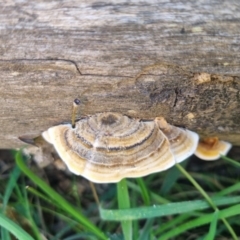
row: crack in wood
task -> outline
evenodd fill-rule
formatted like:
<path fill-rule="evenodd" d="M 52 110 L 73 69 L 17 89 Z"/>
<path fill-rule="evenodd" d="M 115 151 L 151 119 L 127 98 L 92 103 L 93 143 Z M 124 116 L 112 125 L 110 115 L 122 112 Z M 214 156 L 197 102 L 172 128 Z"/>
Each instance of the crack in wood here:
<path fill-rule="evenodd" d="M 174 90 L 175 94 L 175 98 L 173 106 L 173 108 L 176 107 L 178 99 L 178 93 L 179 95 L 178 88 L 175 88 Z"/>
<path fill-rule="evenodd" d="M 23 58 L 19 58 L 21 59 L 0 59 L 0 62 L 8 62 L 23 61 L 30 61 L 34 62 L 35 61 L 59 61 L 71 63 L 74 65 L 77 71 L 80 75 L 83 75 L 80 70 L 77 64 L 74 60 L 64 59 L 50 58 L 42 59 L 38 58 L 40 59 L 31 59 L 25 58 L 27 59 Z"/>
<path fill-rule="evenodd" d="M 84 74 L 79 68 L 81 62 L 65 59 L 46 58 L 42 59 L 33 59 L 23 58 L 19 59 L 0 60 L 3 81 L 1 86 L 3 113 L 4 117 L 0 118 L 4 131 L 0 137 L 5 140 L 4 146 L 11 144 L 18 146 L 19 143 L 14 140 L 14 136 L 20 136 L 28 132 L 34 133 L 40 132 L 51 124 L 64 121 L 68 116 L 68 102 L 76 97 L 80 97 L 86 107 L 81 109 L 81 114 L 85 115 L 105 111 L 115 111 L 146 119 L 162 115 L 176 125 L 181 125 L 198 132 L 204 136 L 210 133 L 236 144 L 240 144 L 239 135 L 239 114 L 240 92 L 239 77 L 231 77 L 224 75 L 196 73 L 188 69 L 166 63 L 160 63 L 143 68 L 136 76 L 124 76 L 118 75 Z M 15 121 L 15 127 L 10 126 L 7 118 Z M 206 82 L 204 77 L 211 76 Z M 49 110 L 53 105 L 55 110 Z"/>
<path fill-rule="evenodd" d="M 79 75 L 84 76 L 88 76 L 105 77 L 120 77 L 133 78 L 133 76 L 123 75 L 111 75 L 93 74 L 89 73 L 85 74 L 83 74 L 78 66 L 78 65 L 74 60 L 66 59 L 48 58 L 44 59 L 26 59 L 23 58 L 19 59 L 0 59 L 0 62 L 7 62 L 24 61 L 28 61 L 32 62 L 37 61 L 57 61 L 55 62 L 59 61 L 66 62 L 70 63 L 74 65 L 76 69 L 79 74 Z"/>

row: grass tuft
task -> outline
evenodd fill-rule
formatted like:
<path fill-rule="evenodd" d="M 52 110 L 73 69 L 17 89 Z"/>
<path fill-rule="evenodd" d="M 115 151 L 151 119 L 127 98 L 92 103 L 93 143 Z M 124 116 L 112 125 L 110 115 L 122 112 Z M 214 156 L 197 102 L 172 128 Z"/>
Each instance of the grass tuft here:
<path fill-rule="evenodd" d="M 11 240 L 13 236 L 25 240 L 41 240 L 44 236 L 50 240 L 62 239 L 67 240 L 82 239 L 97 240 L 101 239 L 122 240 L 133 240 L 156 239 L 162 240 L 173 239 L 185 239 L 190 238 L 211 240 L 223 237 L 235 240 L 240 233 L 240 225 L 239 221 L 240 211 L 239 178 L 239 163 L 228 157 L 224 157 L 216 162 L 201 162 L 197 164 L 187 161 L 182 164 L 178 164 L 168 171 L 158 173 L 142 178 L 123 180 L 116 184 L 96 185 L 97 193 L 102 192 L 99 196 L 90 192 L 90 185 L 86 184 L 89 192 L 78 196 L 78 184 L 81 177 L 72 176 L 72 184 L 74 188 L 71 195 L 61 195 L 26 166 L 26 162 L 19 150 L 15 156 L 17 165 L 13 168 L 6 179 L 0 179 L 0 218 L 1 234 L 0 239 Z M 64 226 L 56 231 L 52 229 L 55 219 Z M 193 165 L 194 172 L 186 171 L 188 164 Z M 204 165 L 204 173 L 202 170 Z"/>

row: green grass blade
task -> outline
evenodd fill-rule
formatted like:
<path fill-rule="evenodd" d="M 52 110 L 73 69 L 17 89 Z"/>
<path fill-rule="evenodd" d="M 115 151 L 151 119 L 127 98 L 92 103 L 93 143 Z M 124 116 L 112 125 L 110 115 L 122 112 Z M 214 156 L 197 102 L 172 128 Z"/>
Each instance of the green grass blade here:
<path fill-rule="evenodd" d="M 175 166 L 173 167 L 167 171 L 166 176 L 164 178 L 163 182 L 161 186 L 160 193 L 160 195 L 164 196 L 169 193 L 179 177 L 181 176 L 181 174 Z M 185 167 L 187 163 L 187 161 L 185 161 L 180 164 L 184 167 Z"/>
<path fill-rule="evenodd" d="M 193 185 L 202 195 L 213 209 L 216 210 L 216 206 L 215 205 L 212 201 L 212 200 L 208 195 L 202 188 L 191 176 L 180 164 L 177 164 L 175 165 L 178 169 Z"/>
<path fill-rule="evenodd" d="M 150 198 L 148 190 L 145 183 L 142 178 L 138 178 L 136 179 L 139 186 L 141 190 L 141 194 L 144 201 L 145 205 L 150 205 Z"/>
<path fill-rule="evenodd" d="M 144 227 L 143 228 L 139 237 L 139 240 L 143 240 L 150 239 L 150 235 L 152 230 L 152 226 L 154 221 L 154 219 L 148 219 L 146 222 Z"/>
<path fill-rule="evenodd" d="M 107 210 L 100 207 L 100 214 L 102 219 L 112 221 L 134 220 L 151 218 L 183 213 L 189 212 L 206 209 L 210 208 L 208 202 L 204 200 L 196 200 L 192 201 L 187 201 L 174 203 L 170 203 L 161 205 L 155 205 L 147 207 L 132 208 L 128 209 L 114 210 L 116 209 Z M 220 206 L 238 203 L 240 200 L 240 196 L 236 196 L 232 197 L 224 197 L 213 199 L 215 205 Z"/>
<path fill-rule="evenodd" d="M 8 182 L 4 193 L 2 202 L 3 202 L 1 210 L 2 214 L 3 213 L 5 212 L 8 204 L 8 202 L 13 190 L 16 185 L 16 183 L 19 177 L 21 172 L 19 168 L 16 166 L 11 172 L 9 181 Z M 9 232 L 4 228 L 1 228 L 1 239 L 7 240 L 11 240 Z"/>
<path fill-rule="evenodd" d="M 45 195 L 33 188 L 29 186 L 26 187 L 27 191 L 28 191 L 36 196 L 41 199 L 51 204 L 54 204 L 54 201 L 51 199 L 50 199 Z"/>
<path fill-rule="evenodd" d="M 3 200 L 2 212 L 4 212 L 6 209 L 6 207 L 8 203 L 8 201 L 11 195 L 14 188 L 19 177 L 21 172 L 19 168 L 16 166 L 11 173 L 10 178 L 7 184 L 4 195 Z"/>
<path fill-rule="evenodd" d="M 150 191 L 149 190 L 150 198 L 151 199 L 156 202 L 162 204 L 167 203 L 171 202 L 167 200 L 168 199 L 163 198 L 157 194 L 154 193 Z M 128 181 L 127 180 L 127 184 L 129 188 L 137 192 L 141 193 L 141 191 L 140 187 L 132 182 Z"/>
<path fill-rule="evenodd" d="M 71 229 L 77 224 L 71 223 L 69 224 L 58 231 L 58 233 L 52 238 L 50 239 L 53 240 L 57 240 L 62 239 L 64 234 L 66 234 L 66 233 L 71 231 Z"/>
<path fill-rule="evenodd" d="M 11 240 L 10 234 L 6 229 L 2 227 L 1 230 L 1 238 L 0 239 L 9 240 Z"/>
<path fill-rule="evenodd" d="M 222 196 L 227 195 L 234 192 L 238 192 L 240 188 L 240 182 L 237 183 L 229 187 L 224 189 L 221 191 L 216 193 L 214 196 Z"/>
<path fill-rule="evenodd" d="M 35 240 L 32 237 L 19 226 L 11 220 L 2 214 L 0 212 L 0 226 L 1 226 L 6 229 L 10 232 L 20 240 Z"/>
<path fill-rule="evenodd" d="M 66 240 L 80 240 L 78 239 L 84 240 L 82 239 L 91 240 L 99 240 L 94 236 L 89 235 L 91 234 L 83 233 L 78 233 L 80 234 L 76 234 L 72 236 L 70 236 L 66 238 L 63 239 Z"/>
<path fill-rule="evenodd" d="M 212 200 L 204 190 L 191 176 L 180 164 L 176 164 L 176 166 L 182 174 L 186 176 L 188 179 L 193 185 L 202 195 L 207 201 L 212 208 L 216 211 L 217 210 L 219 210 L 216 206 Z M 234 240 L 238 240 L 238 238 L 236 234 L 232 228 L 231 226 L 226 219 L 223 218 L 221 219 L 232 236 Z"/>
<path fill-rule="evenodd" d="M 189 230 L 206 224 L 210 223 L 213 218 L 214 213 L 212 214 L 207 214 L 194 220 L 192 220 L 176 227 L 161 236 L 158 240 L 167 240 L 179 235 Z M 223 210 L 219 211 L 219 218 L 225 218 L 238 215 L 239 213 L 240 215 L 240 204 L 233 206 Z"/>
<path fill-rule="evenodd" d="M 239 167 L 240 167 L 240 163 L 228 157 L 221 155 L 221 158 L 234 166 Z"/>
<path fill-rule="evenodd" d="M 16 155 L 16 162 L 21 171 L 27 176 L 37 185 L 41 188 L 43 192 L 44 192 L 59 206 L 63 209 L 70 215 L 80 222 L 84 227 L 92 232 L 101 239 L 107 240 L 108 239 L 103 232 L 99 229 L 93 224 L 83 215 L 74 207 L 70 204 L 56 192 L 48 185 L 42 180 L 38 177 L 26 167 L 23 161 L 21 152 L 19 150 Z"/>
<path fill-rule="evenodd" d="M 157 226 L 157 228 L 158 229 L 154 230 L 154 234 L 157 235 L 161 234 L 162 233 L 167 230 L 172 231 L 170 230 L 181 223 L 185 222 L 190 218 L 191 218 L 193 217 L 189 214 L 182 214 L 177 216 L 176 217 L 171 219 L 171 221 L 168 221 L 162 224 L 160 225 L 162 226 Z"/>
<path fill-rule="evenodd" d="M 32 217 L 31 210 L 30 208 L 28 199 L 26 189 L 24 188 L 22 192 L 23 192 L 24 196 L 24 200 L 23 202 L 26 214 L 29 221 L 31 225 L 32 230 L 37 240 L 41 240 L 42 238 L 40 234 L 37 226 Z"/>
<path fill-rule="evenodd" d="M 119 183 L 117 183 L 118 203 L 119 210 L 120 209 L 126 209 L 130 208 L 130 203 L 128 191 L 126 179 L 122 179 Z M 130 220 L 122 220 L 121 223 L 124 236 L 125 240 L 131 240 L 132 238 L 132 221 Z"/>
<path fill-rule="evenodd" d="M 133 240 L 138 240 L 139 233 L 140 229 L 139 222 L 137 221 L 133 221 Z"/>
<path fill-rule="evenodd" d="M 213 215 L 212 221 L 211 222 L 209 231 L 206 237 L 206 238 L 203 239 L 207 240 L 214 240 L 215 238 L 217 228 L 217 224 L 219 216 L 219 212 L 220 211 L 216 210 Z"/>

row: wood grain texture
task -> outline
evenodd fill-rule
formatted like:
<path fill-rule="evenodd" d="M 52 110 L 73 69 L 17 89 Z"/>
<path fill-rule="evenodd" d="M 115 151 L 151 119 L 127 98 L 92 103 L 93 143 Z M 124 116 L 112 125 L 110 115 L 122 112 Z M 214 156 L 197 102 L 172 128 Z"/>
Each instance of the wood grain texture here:
<path fill-rule="evenodd" d="M 9 0 L 1 4 L 0 13 L 0 103 L 1 107 L 0 118 L 1 129 L 0 134 L 0 148 L 13 148 L 23 146 L 17 137 L 24 135 L 36 136 L 51 126 L 66 121 L 70 121 L 72 100 L 78 97 L 83 102 L 78 115 L 83 115 L 106 111 L 114 111 L 141 118 L 153 118 L 157 116 L 163 116 L 172 124 L 184 126 L 205 136 L 214 135 L 240 146 L 240 4 L 238 0 L 226 1 L 203 0 L 199 1 L 133 1 L 73 1 L 47 1 L 41 0 L 31 1 L 27 0 L 18 2 Z"/>

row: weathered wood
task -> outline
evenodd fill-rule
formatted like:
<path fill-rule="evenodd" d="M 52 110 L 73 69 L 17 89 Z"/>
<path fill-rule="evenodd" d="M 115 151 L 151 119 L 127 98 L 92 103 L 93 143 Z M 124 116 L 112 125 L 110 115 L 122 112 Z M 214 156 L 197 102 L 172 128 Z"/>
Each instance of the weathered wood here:
<path fill-rule="evenodd" d="M 114 3 L 93 1 L 71 1 L 50 1 L 26 1 L 1 3 L 0 14 L 0 53 L 0 77 L 1 110 L 0 117 L 1 130 L 0 135 L 0 148 L 13 148 L 23 145 L 16 137 L 24 135 L 36 136 L 52 125 L 70 120 L 71 103 L 77 96 L 82 102 L 79 114 L 91 114 L 104 111 L 115 111 L 139 118 L 151 118 L 162 115 L 172 124 L 184 126 L 204 135 L 215 135 L 240 146 L 240 5 L 239 1 L 220 1 L 217 6 L 215 1 L 180 2 L 170 1 L 148 1 L 142 2 L 114 1 Z"/>

